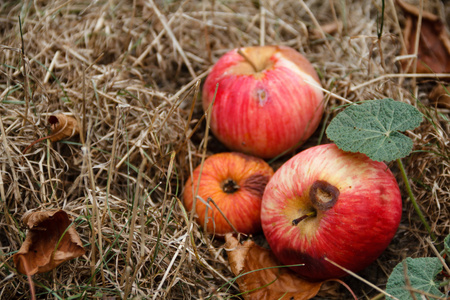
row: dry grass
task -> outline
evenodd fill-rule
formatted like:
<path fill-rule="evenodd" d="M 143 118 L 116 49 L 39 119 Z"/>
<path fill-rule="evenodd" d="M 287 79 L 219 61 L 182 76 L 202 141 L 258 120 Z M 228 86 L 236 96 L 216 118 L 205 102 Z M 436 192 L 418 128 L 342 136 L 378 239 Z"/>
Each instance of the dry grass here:
<path fill-rule="evenodd" d="M 198 227 L 180 207 L 183 184 L 204 154 L 205 123 L 197 87 L 215 61 L 228 50 L 240 46 L 267 44 L 288 45 L 304 53 L 319 71 L 324 88 L 329 91 L 324 126 L 336 112 L 334 108 L 348 102 L 389 97 L 414 104 L 429 116 L 420 128 L 411 133 L 417 151 L 405 160 L 416 196 L 434 231 L 441 239 L 449 233 L 450 215 L 449 110 L 432 108 L 426 96 L 433 78 L 412 80 L 406 76 L 390 76 L 400 73 L 398 58 L 402 46 L 395 16 L 402 17 L 387 0 L 383 39 L 378 45 L 376 17 L 382 11 L 378 1 L 297 0 L 275 1 L 163 1 L 145 0 L 123 1 L 27 1 L 0 1 L 0 111 L 2 128 L 0 151 L 1 173 L 0 260 L 0 299 L 29 298 L 30 292 L 26 277 L 16 274 L 11 257 L 19 248 L 26 232 L 18 223 L 27 210 L 62 208 L 72 216 L 82 240 L 88 250 L 86 255 L 61 266 L 52 272 L 34 276 L 38 298 L 68 299 L 114 297 L 139 297 L 153 299 L 225 299 L 237 293 L 236 286 L 227 284 L 232 277 L 221 241 L 213 240 Z M 359 274 L 383 288 L 390 270 L 405 256 L 428 256 L 433 254 L 425 238 L 427 234 L 405 197 L 404 217 L 397 236 L 379 260 Z M 83 126 L 82 136 L 63 142 L 40 142 L 22 156 L 22 150 L 35 140 L 48 134 L 47 115 L 61 111 L 74 116 Z M 329 284 L 317 298 L 342 299 L 349 295 L 341 288 Z M 349 277 L 348 282 L 359 296 L 375 296 L 377 292 Z M 325 39 L 317 26 L 332 23 L 336 20 L 343 25 Z M 227 150 L 210 135 L 206 155 Z M 432 0 L 426 1 L 426 8 L 445 16 L 450 12 Z M 19 15 L 22 21 L 25 61 L 22 60 Z M 303 148 L 316 144 L 320 135 L 319 130 Z M 271 163 L 276 169 L 289 155 Z"/>

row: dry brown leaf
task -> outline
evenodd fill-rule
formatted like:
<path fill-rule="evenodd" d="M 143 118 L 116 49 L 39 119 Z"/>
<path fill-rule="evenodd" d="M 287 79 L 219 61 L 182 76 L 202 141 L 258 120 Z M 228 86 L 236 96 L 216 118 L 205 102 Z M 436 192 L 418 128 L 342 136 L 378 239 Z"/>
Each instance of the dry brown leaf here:
<path fill-rule="evenodd" d="M 417 67 L 416 73 L 446 73 L 450 72 L 450 39 L 446 32 L 444 23 L 438 18 L 440 17 L 425 11 L 422 14 L 422 20 L 418 52 Z M 405 27 L 403 32 L 407 53 L 402 53 L 403 55 L 408 54 L 414 54 L 414 50 L 416 37 L 418 19 L 420 12 L 418 7 L 407 3 L 402 0 L 396 0 L 397 4 L 401 7 L 405 14 L 406 20 Z M 403 60 L 403 67 L 407 69 L 409 61 Z M 409 66 L 407 72 L 413 72 L 413 68 Z"/>
<path fill-rule="evenodd" d="M 46 211 L 32 212 L 24 215 L 22 222 L 29 229 L 25 240 L 18 252 L 12 256 L 18 272 L 29 275 L 46 272 L 52 270 L 65 261 L 78 257 L 85 254 L 85 250 L 74 226 L 68 228 L 71 222 L 67 213 L 62 210 L 50 210 Z"/>
<path fill-rule="evenodd" d="M 252 272 L 236 279 L 245 300 L 270 300 L 275 299 L 304 300 L 313 298 L 320 290 L 322 282 L 309 282 L 298 277 L 289 269 L 285 267 L 277 268 L 269 268 L 281 265 L 270 250 L 261 247 L 257 245 L 252 241 L 247 241 L 241 244 L 230 233 L 225 236 L 226 241 L 225 246 L 228 252 L 228 259 L 232 272 L 237 276 L 248 272 Z"/>
<path fill-rule="evenodd" d="M 62 114 L 55 114 L 57 115 L 52 115 L 48 118 L 48 122 L 49 122 L 51 126 L 52 134 L 38 139 L 34 141 L 28 146 L 24 149 L 22 153 L 24 154 L 34 145 L 42 140 L 49 139 L 53 142 L 72 137 L 73 136 L 79 134 L 80 130 L 80 126 L 78 124 L 77 120 L 73 117 Z"/>
<path fill-rule="evenodd" d="M 441 84 L 437 84 L 430 93 L 429 96 L 430 101 L 431 100 L 432 104 L 436 105 L 437 107 L 446 108 L 450 108 L 450 86 L 444 86 Z"/>
<path fill-rule="evenodd" d="M 51 125 L 52 135 L 48 138 L 53 142 L 58 141 L 67 138 L 69 138 L 75 135 L 79 134 L 80 130 L 77 120 L 73 117 L 62 114 L 57 114 L 49 117 L 48 121 Z"/>

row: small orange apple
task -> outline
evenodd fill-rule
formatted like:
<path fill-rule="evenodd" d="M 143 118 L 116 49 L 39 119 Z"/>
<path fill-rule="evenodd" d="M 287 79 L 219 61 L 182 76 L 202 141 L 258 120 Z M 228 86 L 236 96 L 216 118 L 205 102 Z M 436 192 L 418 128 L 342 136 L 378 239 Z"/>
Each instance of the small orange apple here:
<path fill-rule="evenodd" d="M 209 232 L 221 235 L 234 231 L 227 221 L 211 202 L 207 205 L 203 202 L 211 198 L 238 232 L 246 234 L 258 233 L 262 230 L 260 217 L 261 207 L 261 202 L 265 187 L 274 173 L 273 169 L 262 159 L 236 152 L 213 154 L 205 160 L 201 171 L 199 165 L 185 184 L 183 199 L 185 207 L 189 211 L 195 208 L 197 222 Z M 195 194 L 198 185 L 198 192 Z"/>

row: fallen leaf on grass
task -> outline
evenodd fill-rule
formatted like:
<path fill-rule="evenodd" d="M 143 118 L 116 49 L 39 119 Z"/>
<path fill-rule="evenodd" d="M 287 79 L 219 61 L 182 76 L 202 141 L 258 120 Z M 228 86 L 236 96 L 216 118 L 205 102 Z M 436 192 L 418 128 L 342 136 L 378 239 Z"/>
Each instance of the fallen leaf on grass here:
<path fill-rule="evenodd" d="M 224 237 L 226 241 L 225 246 L 228 252 L 228 259 L 232 272 L 239 277 L 235 280 L 239 285 L 243 298 L 247 300 L 268 300 L 277 299 L 304 300 L 313 298 L 321 288 L 322 282 L 309 282 L 298 277 L 292 271 L 285 267 L 274 268 L 281 265 L 270 250 L 261 247 L 257 245 L 252 241 L 247 241 L 241 244 L 230 233 Z M 242 275 L 249 272 L 249 274 Z"/>
<path fill-rule="evenodd" d="M 79 134 L 80 130 L 77 120 L 73 117 L 62 114 L 57 114 L 49 117 L 48 121 L 51 125 L 52 135 L 48 138 L 53 142 L 58 141 L 63 139 L 72 137 L 75 135 Z"/>
<path fill-rule="evenodd" d="M 436 105 L 437 107 L 446 108 L 450 108 L 450 86 L 444 86 L 440 84 L 437 84 L 430 93 L 429 96 L 430 101 L 431 100 L 432 104 Z"/>
<path fill-rule="evenodd" d="M 56 115 L 51 115 L 48 119 L 49 124 L 50 122 L 52 134 L 38 139 L 33 142 L 27 147 L 23 151 L 23 155 L 35 144 L 43 140 L 48 139 L 53 142 L 72 137 L 79 134 L 80 130 L 80 126 L 75 118 L 62 114 L 54 114 Z"/>
<path fill-rule="evenodd" d="M 71 222 L 66 212 L 62 210 L 50 210 L 46 211 L 32 212 L 25 215 L 22 220 L 23 224 L 29 229 L 25 240 L 18 252 L 12 256 L 18 272 L 28 275 L 50 271 L 66 261 L 80 256 L 85 254 L 85 250 L 79 237 L 78 234 L 73 226 L 69 227 Z"/>
<path fill-rule="evenodd" d="M 446 73 L 450 72 L 450 39 L 446 32 L 444 22 L 437 16 L 431 13 L 424 11 L 422 14 L 422 20 L 418 52 L 417 67 L 416 73 Z M 414 54 L 415 50 L 415 44 L 418 21 L 420 12 L 418 7 L 407 3 L 402 0 L 396 0 L 397 4 L 401 7 L 405 14 L 406 19 L 405 26 L 403 33 L 406 46 L 407 53 L 402 53 L 403 55 L 408 54 Z M 402 60 L 403 67 L 408 68 L 409 60 Z M 405 71 L 412 72 L 414 68 L 410 67 Z"/>

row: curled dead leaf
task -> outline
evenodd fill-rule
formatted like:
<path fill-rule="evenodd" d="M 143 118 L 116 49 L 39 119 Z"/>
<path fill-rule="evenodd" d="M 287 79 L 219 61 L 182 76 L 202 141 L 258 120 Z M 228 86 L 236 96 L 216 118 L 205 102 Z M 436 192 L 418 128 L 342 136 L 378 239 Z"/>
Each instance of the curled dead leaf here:
<path fill-rule="evenodd" d="M 239 285 L 243 298 L 247 300 L 264 300 L 281 299 L 304 300 L 313 298 L 320 290 L 322 282 L 309 282 L 296 276 L 294 272 L 285 267 L 273 268 L 281 265 L 270 250 L 261 247 L 257 245 L 252 241 L 247 241 L 241 244 L 230 233 L 225 236 L 226 241 L 225 246 L 227 250 L 229 263 L 232 271 L 238 277 L 236 281 Z"/>
<path fill-rule="evenodd" d="M 85 251 L 79 236 L 75 229 L 71 224 L 68 214 L 62 210 L 49 210 L 45 211 L 31 212 L 24 215 L 22 219 L 23 224 L 29 229 L 25 240 L 18 252 L 13 257 L 14 262 L 18 272 L 29 275 L 46 272 L 55 268 L 59 265 L 68 260 L 84 255 Z"/>
<path fill-rule="evenodd" d="M 432 104 L 438 106 L 436 107 L 445 108 L 449 108 L 450 110 L 450 86 L 445 86 L 441 84 L 437 84 L 430 93 L 429 95 L 429 99 L 430 99 Z"/>
<path fill-rule="evenodd" d="M 80 133 L 80 127 L 76 119 L 70 116 L 62 114 L 57 114 L 55 115 L 51 115 L 48 119 L 49 124 L 50 122 L 52 134 L 38 139 L 34 141 L 28 146 L 24 149 L 22 153 L 24 154 L 34 145 L 39 142 L 43 140 L 49 139 L 53 142 L 72 137 Z"/>
<path fill-rule="evenodd" d="M 48 138 L 53 142 L 58 141 L 63 139 L 72 137 L 75 135 L 79 134 L 80 130 L 77 120 L 73 117 L 62 114 L 57 114 L 49 117 L 48 121 L 51 125 L 52 135 Z"/>
<path fill-rule="evenodd" d="M 444 22 L 437 16 L 431 13 L 424 11 L 422 14 L 422 20 L 418 52 L 417 67 L 416 73 L 446 73 L 450 72 L 450 39 L 446 32 Z M 406 53 L 404 48 L 402 55 L 411 54 L 415 54 L 415 48 L 416 36 L 418 25 L 418 20 L 420 13 L 418 6 L 406 3 L 402 0 L 396 0 L 397 4 L 401 7 L 405 15 L 405 26 L 403 30 L 404 41 L 407 48 Z M 413 70 L 408 60 L 402 60 L 402 63 L 407 72 L 412 72 Z"/>

